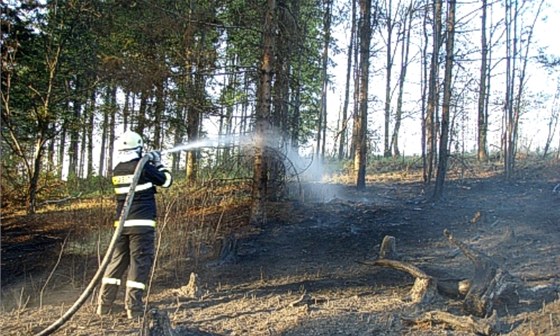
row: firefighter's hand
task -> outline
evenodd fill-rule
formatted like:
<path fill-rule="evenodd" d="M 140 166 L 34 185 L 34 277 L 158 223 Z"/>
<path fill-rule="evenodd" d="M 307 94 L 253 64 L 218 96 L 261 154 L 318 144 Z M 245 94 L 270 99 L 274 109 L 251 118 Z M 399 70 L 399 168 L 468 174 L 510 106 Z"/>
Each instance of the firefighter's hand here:
<path fill-rule="evenodd" d="M 153 164 L 153 165 L 157 167 L 161 165 L 161 152 L 159 151 L 152 151 L 148 153 L 149 157 L 149 159 Z"/>

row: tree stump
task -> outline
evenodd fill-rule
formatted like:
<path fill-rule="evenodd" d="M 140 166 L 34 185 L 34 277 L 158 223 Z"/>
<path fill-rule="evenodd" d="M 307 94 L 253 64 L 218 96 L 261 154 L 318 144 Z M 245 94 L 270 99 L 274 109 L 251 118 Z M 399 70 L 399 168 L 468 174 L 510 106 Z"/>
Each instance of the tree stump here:
<path fill-rule="evenodd" d="M 438 281 L 415 266 L 405 262 L 382 258 L 366 264 L 376 266 L 388 267 L 408 273 L 415 278 L 415 282 L 408 296 L 414 303 L 428 303 L 439 293 L 458 298 L 463 298 L 463 309 L 466 313 L 483 318 L 488 317 L 494 310 L 498 303 L 515 303 L 519 298 L 519 283 L 506 271 L 499 266 L 493 259 L 481 252 L 454 238 L 446 228 L 443 233 L 450 243 L 458 247 L 462 252 L 474 265 L 474 274 L 472 279 L 456 281 L 442 280 Z M 383 256 L 395 254 L 395 238 L 387 235 L 383 241 L 380 252 Z"/>
<path fill-rule="evenodd" d="M 446 296 L 451 297 L 457 299 L 464 299 L 470 288 L 471 284 L 471 280 L 467 279 L 459 280 L 451 280 L 439 279 L 437 284 L 438 288 L 438 292 Z"/>
<path fill-rule="evenodd" d="M 169 317 L 165 311 L 161 311 L 157 308 L 153 308 L 148 311 L 144 325 L 142 331 L 141 336 L 178 336 L 178 333 L 172 328 L 171 323 Z"/>
<path fill-rule="evenodd" d="M 237 254 L 238 250 L 238 240 L 234 234 L 229 234 L 222 239 L 218 258 L 218 264 L 234 264 L 237 262 L 238 258 Z"/>
<path fill-rule="evenodd" d="M 474 275 L 470 283 L 470 286 L 464 300 L 463 305 L 465 312 L 481 317 L 489 316 L 493 309 L 496 301 L 498 301 L 502 294 L 507 292 L 509 296 L 508 301 L 516 300 L 514 291 L 508 291 L 514 283 L 511 276 L 508 272 L 502 269 L 489 257 L 483 253 L 475 250 L 464 243 L 454 238 L 452 234 L 445 228 L 444 234 L 450 243 L 458 247 L 463 253 L 474 265 Z"/>
<path fill-rule="evenodd" d="M 198 284 L 198 276 L 196 273 L 192 272 L 190 275 L 189 282 L 185 285 L 173 291 L 177 294 L 182 297 L 194 299 L 198 299 L 202 296 L 202 292 Z"/>
<path fill-rule="evenodd" d="M 379 255 L 379 259 L 389 259 L 396 260 L 398 259 L 396 249 L 396 241 L 395 237 L 387 235 L 383 238 L 383 240 L 380 249 Z"/>

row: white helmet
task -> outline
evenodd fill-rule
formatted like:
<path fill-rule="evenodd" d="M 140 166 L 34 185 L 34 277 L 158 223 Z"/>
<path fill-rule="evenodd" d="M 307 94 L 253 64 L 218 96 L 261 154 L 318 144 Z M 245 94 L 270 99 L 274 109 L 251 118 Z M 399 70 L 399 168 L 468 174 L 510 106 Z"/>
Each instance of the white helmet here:
<path fill-rule="evenodd" d="M 143 142 L 142 138 L 137 132 L 127 131 L 118 138 L 116 142 L 116 149 L 120 151 L 135 150 L 143 148 Z"/>

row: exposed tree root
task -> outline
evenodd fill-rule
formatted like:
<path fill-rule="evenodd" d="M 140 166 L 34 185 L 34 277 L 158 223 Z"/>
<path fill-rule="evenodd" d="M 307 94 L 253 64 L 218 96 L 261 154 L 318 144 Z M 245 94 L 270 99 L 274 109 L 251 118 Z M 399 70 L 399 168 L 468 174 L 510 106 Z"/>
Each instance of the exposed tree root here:
<path fill-rule="evenodd" d="M 58 204 L 81 198 L 82 192 L 81 192 L 75 196 L 68 196 L 64 198 L 53 200 L 46 200 L 37 204 L 38 206 L 42 206 L 52 204 Z"/>

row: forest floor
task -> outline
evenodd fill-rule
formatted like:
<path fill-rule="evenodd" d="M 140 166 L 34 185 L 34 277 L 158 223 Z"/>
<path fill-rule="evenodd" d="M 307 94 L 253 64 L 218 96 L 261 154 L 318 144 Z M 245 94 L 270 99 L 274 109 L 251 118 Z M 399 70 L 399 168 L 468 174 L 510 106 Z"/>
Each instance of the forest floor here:
<path fill-rule="evenodd" d="M 381 242 L 386 235 L 394 236 L 399 260 L 409 263 L 439 279 L 465 279 L 473 276 L 473 264 L 454 246 L 449 243 L 443 233 L 446 228 L 458 239 L 487 255 L 522 284 L 528 293 L 513 302 L 496 304 L 497 320 L 495 333 L 505 335 L 560 335 L 560 220 L 559 215 L 560 195 L 552 191 L 560 180 L 559 165 L 543 164 L 529 168 L 519 168 L 516 177 L 506 182 L 500 175 L 473 173 L 467 178 L 454 178 L 446 184 L 444 199 L 436 204 L 429 202 L 430 192 L 421 182 L 370 178 L 365 191 L 360 192 L 351 186 L 340 184 L 306 185 L 306 201 L 270 203 L 267 223 L 257 229 L 239 231 L 233 249 L 235 257 L 203 261 L 172 272 L 179 275 L 179 283 L 162 277 L 154 285 L 149 295 L 150 305 L 169 316 L 175 335 L 282 335 L 286 336 L 341 335 L 474 335 L 472 331 L 462 330 L 447 323 L 419 319 L 428 312 L 443 311 L 465 317 L 461 299 L 438 295 L 430 302 L 419 304 L 410 301 L 407 296 L 414 282 L 414 277 L 398 270 L 370 265 L 378 256 Z M 73 302 L 82 288 L 78 286 L 61 287 L 40 307 L 24 300 L 23 289 L 18 292 L 17 277 L 3 274 L 3 311 L 0 316 L 0 329 L 3 335 L 29 335 L 39 331 L 58 318 Z M 114 314 L 102 317 L 95 316 L 93 300 L 89 300 L 57 334 L 64 335 L 138 335 L 142 329 L 141 321 L 129 321 L 124 317 L 122 297 L 118 297 Z M 2 242 L 2 272 L 15 272 L 14 253 L 25 259 L 26 245 L 21 245 L 14 230 L 42 224 L 20 218 L 3 219 Z M 58 243 L 64 236 L 64 230 L 53 226 L 49 235 L 39 235 L 34 244 L 48 244 L 45 237 L 53 237 Z M 197 274 L 197 291 L 185 292 L 191 271 Z"/>

